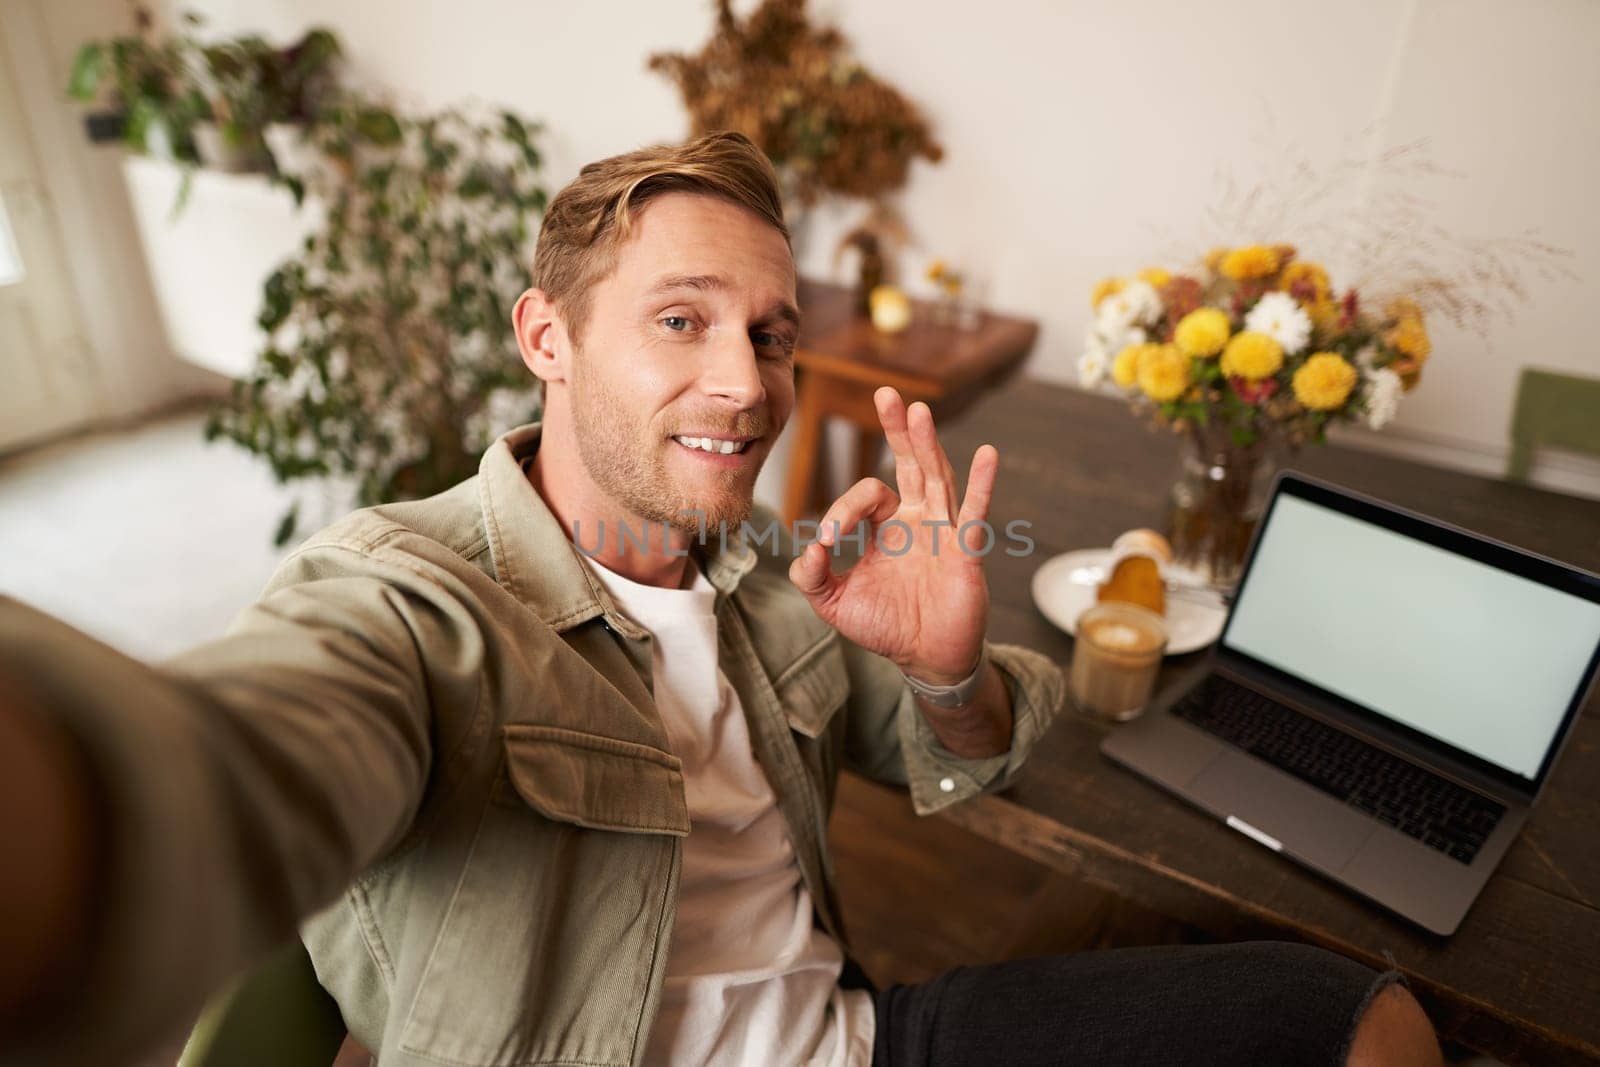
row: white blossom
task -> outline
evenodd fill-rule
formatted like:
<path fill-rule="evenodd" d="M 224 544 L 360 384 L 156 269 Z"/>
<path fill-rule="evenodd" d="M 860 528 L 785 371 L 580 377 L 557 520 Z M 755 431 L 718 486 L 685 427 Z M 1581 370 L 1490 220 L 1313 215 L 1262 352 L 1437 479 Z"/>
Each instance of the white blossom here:
<path fill-rule="evenodd" d="M 1108 358 L 1104 349 L 1097 347 L 1087 349 L 1080 357 L 1077 367 L 1080 384 L 1087 388 L 1097 388 L 1104 380 L 1108 366 Z"/>
<path fill-rule="evenodd" d="M 1402 382 L 1398 374 L 1386 368 L 1366 371 L 1366 425 L 1373 430 L 1380 429 L 1394 418 L 1402 390 Z"/>
<path fill-rule="evenodd" d="M 1142 280 L 1135 279 L 1128 282 L 1117 292 L 1105 297 L 1098 306 L 1096 329 L 1107 337 L 1123 334 L 1132 327 L 1153 325 L 1163 313 L 1163 305 L 1155 288 Z"/>
<path fill-rule="evenodd" d="M 1244 325 L 1246 330 L 1267 335 L 1279 342 L 1286 355 L 1295 355 L 1304 349 L 1310 338 L 1312 323 L 1297 301 L 1287 293 L 1271 292 L 1261 297 L 1245 318 Z"/>

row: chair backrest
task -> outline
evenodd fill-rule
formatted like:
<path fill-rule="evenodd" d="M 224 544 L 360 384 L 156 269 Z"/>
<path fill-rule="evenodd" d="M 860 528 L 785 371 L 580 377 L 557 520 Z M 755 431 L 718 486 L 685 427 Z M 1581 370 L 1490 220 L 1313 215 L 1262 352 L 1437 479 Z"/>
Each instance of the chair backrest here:
<path fill-rule="evenodd" d="M 297 939 L 218 995 L 205 1008 L 190 1035 L 177 1067 L 328 1067 L 333 1064 L 347 1031 L 335 1000 L 320 986 L 305 947 Z"/>
<path fill-rule="evenodd" d="M 1522 371 L 1515 404 L 1511 432 L 1512 446 L 1506 473 L 1508 479 L 1524 483 L 1528 479 L 1536 450 L 1545 447 L 1554 447 L 1600 456 L 1600 380 L 1528 367 Z"/>

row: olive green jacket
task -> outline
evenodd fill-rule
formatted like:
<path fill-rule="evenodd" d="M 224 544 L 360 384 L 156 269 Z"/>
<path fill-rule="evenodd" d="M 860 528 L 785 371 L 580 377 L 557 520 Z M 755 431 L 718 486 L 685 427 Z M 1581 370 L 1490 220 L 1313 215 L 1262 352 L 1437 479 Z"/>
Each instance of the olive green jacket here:
<path fill-rule="evenodd" d="M 592 576 L 519 464 L 538 447 L 538 423 L 511 430 L 485 452 L 478 475 L 431 499 L 358 510 L 312 537 L 283 562 L 261 597 L 219 638 L 149 669 L 15 602 L 0 602 L 0 654 L 43 690 L 103 777 L 110 844 L 103 880 L 101 945 L 80 1011 L 95 1011 L 91 1029 L 69 1019 L 54 1051 L 89 1058 L 183 1025 L 206 991 L 299 929 L 323 984 L 337 999 L 351 1032 L 389 1067 L 637 1064 L 654 1018 L 675 911 L 682 839 L 690 830 L 681 772 L 651 698 L 650 635 L 627 620 Z M 1059 669 L 1038 653 L 990 644 L 1014 704 L 1012 749 L 991 759 L 957 759 L 937 742 L 892 663 L 853 645 L 820 620 L 786 578 L 791 543 L 732 539 L 699 557 L 717 593 L 721 667 L 738 694 L 822 927 L 843 943 L 825 834 L 839 768 L 906 785 L 922 814 L 1006 784 L 1056 712 L 1064 691 Z"/>

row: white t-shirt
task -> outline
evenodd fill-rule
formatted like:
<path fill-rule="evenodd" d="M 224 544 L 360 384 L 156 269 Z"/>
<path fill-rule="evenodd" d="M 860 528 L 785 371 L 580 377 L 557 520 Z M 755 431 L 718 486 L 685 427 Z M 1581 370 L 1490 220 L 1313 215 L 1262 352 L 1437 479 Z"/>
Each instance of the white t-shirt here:
<path fill-rule="evenodd" d="M 838 944 L 813 922 L 813 907 L 772 790 L 755 757 L 740 699 L 719 667 L 714 588 L 691 560 L 694 582 L 690 589 L 669 589 L 639 584 L 584 558 L 625 616 L 653 634 L 652 670 L 655 700 L 673 751 L 682 761 L 691 830 L 684 844 L 679 896 L 659 1011 L 646 1051 L 645 1063 L 725 1065 L 814 1064 L 861 1067 L 869 1065 L 876 1021 L 870 994 L 838 987 L 844 956 Z"/>

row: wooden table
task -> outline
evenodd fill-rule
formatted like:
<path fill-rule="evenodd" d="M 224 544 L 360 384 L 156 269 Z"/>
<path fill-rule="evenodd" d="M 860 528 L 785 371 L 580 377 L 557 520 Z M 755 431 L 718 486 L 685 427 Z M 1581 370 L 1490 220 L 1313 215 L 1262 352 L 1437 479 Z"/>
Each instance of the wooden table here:
<path fill-rule="evenodd" d="M 797 390 L 796 427 L 784 503 L 785 522 L 821 511 L 827 506 L 823 430 L 828 418 L 840 418 L 855 426 L 855 481 L 875 471 L 883 436 L 871 397 L 881 385 L 896 386 L 908 404 L 918 399 L 928 403 L 937 420 L 949 420 L 1003 380 L 1020 364 L 1038 336 L 1037 322 L 982 311 L 972 330 L 937 324 L 931 305 L 915 301 L 912 325 L 893 336 L 876 331 L 869 320 L 854 313 L 852 291 L 845 287 L 802 279 L 797 296 L 805 319 L 796 353 Z"/>
<path fill-rule="evenodd" d="M 1285 937 L 1315 943 L 1381 968 L 1390 957 L 1404 971 L 1442 1034 L 1511 1063 L 1600 1063 L 1600 701 L 1592 699 L 1525 828 L 1455 935 L 1447 939 L 1427 933 L 1268 851 L 1109 761 L 1097 749 L 1107 728 L 1066 711 L 1040 743 L 1013 789 L 947 810 L 944 817 L 1031 857 L 1226 938 Z M 1150 431 L 1117 400 L 1021 379 L 978 403 L 964 420 L 940 431 L 957 471 L 984 440 L 999 447 L 1001 467 L 990 522 L 1029 519 L 1037 549 L 1028 559 L 989 555 L 993 638 L 1035 647 L 1066 664 L 1073 641 L 1046 621 L 1032 603 L 1028 585 L 1034 570 L 1054 553 L 1107 543 L 1130 526 L 1163 525 L 1164 499 L 1178 469 L 1177 440 Z M 1600 572 L 1600 503 L 1424 466 L 1348 447 L 1306 449 L 1290 466 L 1564 561 Z M 1170 659 L 1160 683 L 1164 692 L 1191 683 L 1204 663 L 1204 652 Z"/>

